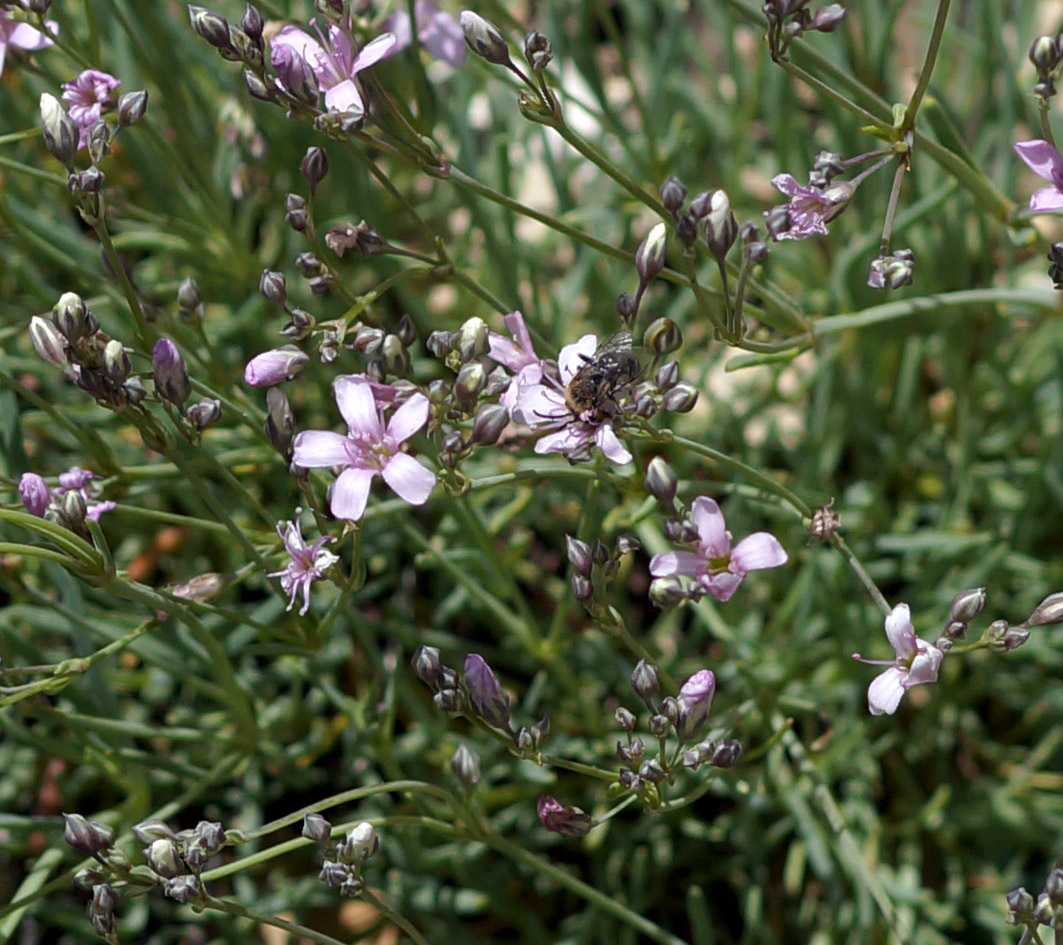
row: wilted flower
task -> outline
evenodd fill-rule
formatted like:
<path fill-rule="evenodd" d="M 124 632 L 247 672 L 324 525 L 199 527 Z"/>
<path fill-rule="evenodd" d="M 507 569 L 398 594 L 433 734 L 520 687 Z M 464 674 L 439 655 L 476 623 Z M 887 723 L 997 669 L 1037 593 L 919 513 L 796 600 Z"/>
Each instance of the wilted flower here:
<path fill-rule="evenodd" d="M 1022 161 L 1040 177 L 1049 182 L 1051 186 L 1040 188 L 1032 194 L 1029 203 L 1030 210 L 1039 213 L 1063 210 L 1063 158 L 1055 147 L 1047 141 L 1038 139 L 1016 143 L 1013 148 Z"/>
<path fill-rule="evenodd" d="M 42 32 L 27 23 L 16 22 L 10 13 L 0 10 L 0 75 L 2 73 L 8 47 L 12 47 L 30 51 L 36 51 L 53 45 L 53 41 Z M 47 20 L 45 26 L 53 33 L 58 33 L 58 25 L 55 21 Z"/>
<path fill-rule="evenodd" d="M 297 58 L 311 70 L 320 89 L 324 92 L 326 108 L 330 111 L 346 113 L 358 118 L 364 114 L 365 108 L 356 80 L 357 73 L 380 61 L 396 49 L 396 37 L 390 33 L 384 33 L 369 43 L 355 56 L 351 38 L 335 25 L 329 24 L 327 39 L 314 24 L 310 21 L 320 37 L 318 41 L 296 26 L 286 26 L 271 41 L 271 63 L 282 80 L 293 68 L 293 60 Z"/>
<path fill-rule="evenodd" d="M 692 519 L 698 535 L 695 552 L 672 551 L 655 555 L 650 564 L 650 572 L 654 577 L 693 576 L 712 597 L 721 602 L 728 601 L 749 571 L 778 567 L 786 563 L 789 557 L 777 539 L 768 532 L 759 532 L 745 538 L 731 549 L 732 535 L 726 530 L 724 517 L 717 503 L 709 497 L 701 496 L 693 502 Z"/>
<path fill-rule="evenodd" d="M 462 29 L 457 20 L 439 9 L 435 0 L 416 0 L 414 11 L 418 42 L 433 56 L 456 69 L 465 62 L 466 46 Z M 396 53 L 410 45 L 412 39 L 409 14 L 405 8 L 392 14 L 386 22 L 386 27 L 397 39 L 392 53 Z"/>
<path fill-rule="evenodd" d="M 936 681 L 939 666 L 944 654 L 939 648 L 916 637 L 908 605 L 903 603 L 895 606 L 885 620 L 885 632 L 895 652 L 895 660 L 869 660 L 854 652 L 853 658 L 867 664 L 888 667 L 873 680 L 868 689 L 868 704 L 871 715 L 894 714 L 905 691 L 915 685 Z"/>
<path fill-rule="evenodd" d="M 90 69 L 82 72 L 73 80 L 62 85 L 62 96 L 69 104 L 68 113 L 80 132 L 78 148 L 84 147 L 87 142 L 88 131 L 91 126 L 101 119 L 104 107 L 110 109 L 114 103 L 113 92 L 122 82 L 106 72 Z"/>
<path fill-rule="evenodd" d="M 534 381 L 535 366 L 526 367 L 514 381 L 516 389 L 510 414 L 514 420 L 536 430 L 547 429 L 554 431 L 538 439 L 534 448 L 537 454 L 560 452 L 573 460 L 586 458 L 593 442 L 611 462 L 620 465 L 631 461 L 632 455 L 619 441 L 613 427 L 614 417 L 608 409 L 585 410 L 577 413 L 565 391 L 580 370 L 591 361 L 598 347 L 596 335 L 586 334 L 575 343 L 563 347 L 558 357 L 559 382 L 542 375 Z"/>
<path fill-rule="evenodd" d="M 310 587 L 313 582 L 323 577 L 325 572 L 340 559 L 334 554 L 324 549 L 324 545 L 333 540 L 331 536 L 323 536 L 308 546 L 302 535 L 300 521 L 279 521 L 276 527 L 291 560 L 282 570 L 268 573 L 266 577 L 279 577 L 283 591 L 290 597 L 287 610 L 291 610 L 300 591 L 303 595 L 303 605 L 299 611 L 300 615 L 306 614 L 310 605 Z"/>
<path fill-rule="evenodd" d="M 415 393 L 397 409 L 386 426 L 369 379 L 361 375 L 344 375 L 334 381 L 334 391 L 337 405 L 349 429 L 346 436 L 329 431 L 304 431 L 296 437 L 293 446 L 293 460 L 296 465 L 309 468 L 338 466 L 343 468 L 332 489 L 330 508 L 336 518 L 358 521 L 364 513 L 373 476 L 380 475 L 399 496 L 411 504 L 420 505 L 426 501 L 436 481 L 436 475 L 400 449 L 401 444 L 424 426 L 428 419 L 429 402 L 423 394 Z"/>
<path fill-rule="evenodd" d="M 854 190 L 853 185 L 844 181 L 836 182 L 823 189 L 800 185 L 792 175 L 783 173 L 775 176 L 771 182 L 773 186 L 791 199 L 781 208 L 785 209 L 788 225 L 781 230 L 770 225 L 772 211 L 767 211 L 765 215 L 769 222 L 768 228 L 773 240 L 804 240 L 815 234 L 827 235 L 828 231 L 826 225 L 846 208 Z"/>
<path fill-rule="evenodd" d="M 577 838 L 585 835 L 589 832 L 591 825 L 591 817 L 578 807 L 567 807 L 551 796 L 543 795 L 538 801 L 537 812 L 542 825 L 549 831 L 559 833 L 567 837 Z"/>

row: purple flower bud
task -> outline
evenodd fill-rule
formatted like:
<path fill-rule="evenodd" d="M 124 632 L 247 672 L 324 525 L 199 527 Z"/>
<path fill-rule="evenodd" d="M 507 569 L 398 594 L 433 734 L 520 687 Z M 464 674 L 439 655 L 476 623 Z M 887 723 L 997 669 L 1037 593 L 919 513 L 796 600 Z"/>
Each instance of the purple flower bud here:
<path fill-rule="evenodd" d="M 980 614 L 986 603 L 986 591 L 985 586 L 963 591 L 954 596 L 950 607 L 950 620 L 964 623 L 968 623 Z"/>
<path fill-rule="evenodd" d="M 846 9 L 839 3 L 833 3 L 819 9 L 813 16 L 808 29 L 827 33 L 831 32 L 845 19 Z"/>
<path fill-rule="evenodd" d="M 577 572 L 585 577 L 589 577 L 594 562 L 592 556 L 590 546 L 585 542 L 566 534 L 566 548 L 568 559 Z"/>
<path fill-rule="evenodd" d="M 30 321 L 29 330 L 30 339 L 38 355 L 46 362 L 58 367 L 66 367 L 69 362 L 66 353 L 66 344 L 61 334 L 52 322 L 40 316 L 33 316 Z"/>
<path fill-rule="evenodd" d="M 19 482 L 18 489 L 21 500 L 27 511 L 32 515 L 43 518 L 51 500 L 51 492 L 42 476 L 28 471 L 22 475 Z"/>
<path fill-rule="evenodd" d="M 743 750 L 741 745 L 738 741 L 731 739 L 720 742 L 714 747 L 709 759 L 709 764 L 717 767 L 726 768 L 733 766 L 740 758 Z"/>
<path fill-rule="evenodd" d="M 581 603 L 585 603 L 591 600 L 594 595 L 594 585 L 588 578 L 578 573 L 573 573 L 570 578 L 570 589 L 574 599 Z"/>
<path fill-rule="evenodd" d="M 153 372 L 156 392 L 160 397 L 178 407 L 182 406 L 191 393 L 191 386 L 182 356 L 174 343 L 168 339 L 160 338 L 154 345 L 152 354 Z"/>
<path fill-rule="evenodd" d="M 200 899 L 205 895 L 205 891 L 199 878 L 192 875 L 183 875 L 167 880 L 163 885 L 163 894 L 179 903 L 185 904 Z"/>
<path fill-rule="evenodd" d="M 134 90 L 122 94 L 117 101 L 116 111 L 119 128 L 135 124 L 141 120 L 146 112 L 148 100 L 148 92 L 144 90 Z"/>
<path fill-rule="evenodd" d="M 698 399 L 698 390 L 685 381 L 680 381 L 669 391 L 665 395 L 662 405 L 665 410 L 678 413 L 686 413 L 693 409 Z"/>
<path fill-rule="evenodd" d="M 245 4 L 245 11 L 240 23 L 240 26 L 244 33 L 255 43 L 261 44 L 263 36 L 264 22 L 262 15 L 256 8 L 249 3 Z"/>
<path fill-rule="evenodd" d="M 1055 592 L 1044 599 L 1033 612 L 1025 623 L 1029 626 L 1050 626 L 1063 623 L 1063 592 Z"/>
<path fill-rule="evenodd" d="M 300 171 L 308 181 L 312 191 L 327 175 L 329 171 L 329 163 L 327 154 L 322 147 L 312 146 L 307 151 L 300 164 Z"/>
<path fill-rule="evenodd" d="M 304 815 L 302 831 L 302 836 L 313 840 L 319 843 L 323 843 L 329 840 L 331 833 L 331 824 L 321 813 L 311 812 Z"/>
<path fill-rule="evenodd" d="M 705 219 L 705 232 L 706 242 L 713 256 L 721 263 L 737 238 L 738 226 L 726 192 L 722 190 L 716 190 L 710 199 L 709 212 Z"/>
<path fill-rule="evenodd" d="M 460 15 L 460 23 L 466 43 L 473 52 L 493 64 L 507 64 L 510 60 L 508 47 L 502 34 L 498 28 L 484 18 L 469 10 L 464 10 Z"/>
<path fill-rule="evenodd" d="M 487 404 L 480 408 L 474 418 L 470 438 L 470 443 L 481 446 L 487 446 L 495 444 L 509 422 L 509 410 L 500 404 Z"/>
<path fill-rule="evenodd" d="M 254 387 L 270 387 L 296 378 L 301 374 L 309 360 L 309 356 L 295 345 L 286 345 L 260 354 L 251 359 L 246 365 L 244 379 L 247 384 Z"/>
<path fill-rule="evenodd" d="M 198 430 L 202 430 L 216 422 L 221 416 L 221 404 L 218 399 L 210 398 L 203 398 L 197 403 L 188 408 L 186 412 L 186 417 Z"/>
<path fill-rule="evenodd" d="M 489 724 L 497 728 L 508 728 L 510 716 L 508 697 L 501 687 L 493 671 L 480 654 L 471 653 L 466 656 L 463 666 L 464 681 L 473 707 L 477 714 Z"/>
<path fill-rule="evenodd" d="M 619 727 L 626 732 L 631 732 L 634 728 L 637 720 L 634 714 L 629 710 L 622 706 L 616 709 L 614 713 L 614 717 Z"/>
<path fill-rule="evenodd" d="M 591 825 L 591 817 L 579 808 L 564 806 L 554 798 L 544 794 L 538 801 L 537 810 L 540 821 L 548 831 L 555 832 L 567 837 L 576 838 L 584 836 L 589 832 Z"/>
<path fill-rule="evenodd" d="M 267 413 L 264 425 L 266 434 L 271 443 L 280 454 L 290 461 L 294 435 L 294 416 L 288 399 L 280 388 L 274 386 L 268 390 L 266 395 Z"/>
<path fill-rule="evenodd" d="M 139 842 L 149 846 L 157 839 L 174 839 L 175 835 L 173 830 L 163 821 L 155 819 L 150 819 L 135 825 L 132 829 L 136 838 Z"/>
<path fill-rule="evenodd" d="M 87 911 L 91 926 L 96 934 L 111 940 L 115 931 L 115 921 L 114 910 L 118 900 L 117 894 L 112 886 L 106 882 L 92 886 L 92 898 Z"/>
<path fill-rule="evenodd" d="M 640 698 L 648 705 L 660 690 L 657 667 L 641 659 L 634 669 L 631 676 L 631 685 Z"/>
<path fill-rule="evenodd" d="M 552 46 L 548 38 L 536 30 L 533 30 L 526 35 L 524 46 L 525 57 L 534 71 L 541 71 L 547 67 L 553 58 Z"/>
<path fill-rule="evenodd" d="M 1033 919 L 1033 911 L 1035 903 L 1033 896 L 1023 887 L 1019 887 L 1010 891 L 1006 897 L 1009 912 L 1008 921 L 1014 925 L 1030 923 Z"/>
<path fill-rule="evenodd" d="M 649 494 L 666 507 L 672 508 L 677 491 L 678 482 L 676 474 L 663 458 L 658 456 L 653 458 L 649 463 L 644 481 L 644 487 Z"/>
<path fill-rule="evenodd" d="M 77 851 L 84 854 L 94 855 L 108 849 L 113 845 L 114 833 L 112 829 L 94 820 L 90 821 L 81 815 L 62 813 L 65 822 L 64 835 L 64 840 Z"/>
<path fill-rule="evenodd" d="M 269 301 L 283 305 L 286 300 L 286 280 L 283 273 L 264 269 L 261 275 L 259 289 L 262 295 Z"/>
<path fill-rule="evenodd" d="M 686 741 L 696 736 L 708 715 L 715 691 L 715 677 L 711 670 L 701 670 L 689 678 L 681 688 L 677 698 L 678 714 L 675 722 L 677 735 L 681 740 Z"/>
<path fill-rule="evenodd" d="M 341 887 L 349 878 L 348 867 L 341 863 L 329 860 L 325 860 L 319 873 L 318 880 L 330 888 L 336 888 Z"/>
<path fill-rule="evenodd" d="M 662 203 L 669 212 L 674 214 L 681 208 L 688 190 L 676 176 L 669 176 L 661 186 L 659 191 Z"/>
<path fill-rule="evenodd" d="M 149 866 L 155 873 L 164 878 L 173 878 L 182 874 L 186 871 L 186 866 L 182 858 L 176 841 L 167 837 L 162 837 L 153 841 L 147 849 L 145 854 Z"/>

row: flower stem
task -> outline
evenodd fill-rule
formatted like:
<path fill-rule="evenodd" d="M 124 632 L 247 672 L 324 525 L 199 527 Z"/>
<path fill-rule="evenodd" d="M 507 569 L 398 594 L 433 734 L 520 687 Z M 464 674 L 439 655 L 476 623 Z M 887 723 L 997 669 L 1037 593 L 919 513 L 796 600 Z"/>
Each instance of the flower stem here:
<path fill-rule="evenodd" d="M 899 131 L 904 133 L 914 130 L 916 117 L 929 84 L 936 61 L 948 16 L 951 0 L 939 0 L 938 7 L 926 54 L 917 84 L 910 97 Z"/>

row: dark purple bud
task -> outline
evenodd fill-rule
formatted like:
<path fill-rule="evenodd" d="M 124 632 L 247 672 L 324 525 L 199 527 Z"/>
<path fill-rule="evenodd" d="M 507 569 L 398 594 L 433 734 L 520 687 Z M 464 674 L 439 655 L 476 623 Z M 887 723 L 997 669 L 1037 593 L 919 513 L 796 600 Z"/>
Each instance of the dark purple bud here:
<path fill-rule="evenodd" d="M 669 390 L 677 384 L 679 379 L 679 366 L 677 361 L 670 361 L 658 367 L 654 374 L 654 383 L 658 390 L 663 391 Z"/>
<path fill-rule="evenodd" d="M 706 242 L 711 253 L 721 263 L 737 239 L 738 231 L 737 222 L 731 208 L 728 196 L 724 190 L 716 190 L 711 196 L 709 212 L 704 221 Z"/>
<path fill-rule="evenodd" d="M 637 304 L 633 296 L 626 292 L 620 294 L 617 300 L 616 307 L 617 312 L 622 321 L 630 324 L 637 312 Z"/>
<path fill-rule="evenodd" d="M 226 833 L 220 822 L 199 821 L 194 829 L 194 842 L 208 853 L 213 854 L 222 848 L 226 841 Z"/>
<path fill-rule="evenodd" d="M 450 762 L 451 769 L 465 788 L 469 790 L 477 784 L 481 777 L 481 768 L 479 756 L 462 742 Z"/>
<path fill-rule="evenodd" d="M 649 283 L 660 273 L 664 266 L 667 247 L 667 231 L 664 223 L 658 223 L 648 233 L 636 251 L 635 256 L 635 266 L 641 282 L 644 285 Z"/>
<path fill-rule="evenodd" d="M 302 831 L 302 836 L 313 840 L 318 843 L 326 843 L 331 837 L 331 824 L 324 816 L 316 812 L 311 812 L 304 815 Z"/>
<path fill-rule="evenodd" d="M 266 434 L 271 443 L 278 452 L 290 461 L 294 432 L 294 416 L 288 399 L 280 388 L 274 387 L 268 390 L 266 395 L 267 413 L 264 426 Z"/>
<path fill-rule="evenodd" d="M 135 825 L 132 829 L 135 836 L 139 842 L 147 846 L 159 839 L 174 839 L 175 835 L 173 830 L 163 821 L 155 819 L 150 819 Z"/>
<path fill-rule="evenodd" d="M 437 708 L 449 716 L 455 717 L 464 713 L 469 705 L 464 693 L 460 690 L 452 688 L 442 688 L 433 696 L 433 701 Z"/>
<path fill-rule="evenodd" d="M 464 10 L 460 15 L 460 23 L 467 46 L 476 54 L 493 64 L 506 64 L 510 62 L 508 46 L 500 30 L 484 18 L 469 10 Z"/>
<path fill-rule="evenodd" d="M 75 293 L 67 292 L 62 295 L 52 310 L 52 320 L 55 326 L 71 345 L 75 345 L 78 341 L 94 331 L 90 316 L 81 297 Z"/>
<path fill-rule="evenodd" d="M 1032 895 L 1023 887 L 1019 887 L 1010 891 L 1006 897 L 1009 912 L 1008 920 L 1012 925 L 1028 924 L 1034 921 L 1033 912 L 1035 901 Z"/>
<path fill-rule="evenodd" d="M 152 354 L 153 376 L 157 395 L 176 406 L 180 407 L 191 394 L 191 385 L 183 359 L 175 344 L 168 339 L 160 338 L 154 345 Z"/>
<path fill-rule="evenodd" d="M 572 536 L 566 534 L 566 548 L 568 559 L 577 572 L 585 577 L 589 577 L 594 563 L 590 545 Z"/>
<path fill-rule="evenodd" d="M 189 5 L 188 10 L 191 24 L 193 29 L 212 46 L 219 49 L 225 49 L 230 47 L 229 24 L 224 17 L 198 6 Z"/>
<path fill-rule="evenodd" d="M 411 660 L 411 665 L 416 675 L 429 686 L 433 686 L 440 677 L 443 669 L 440 657 L 440 650 L 434 646 L 420 645 L 415 651 Z"/>
<path fill-rule="evenodd" d="M 667 776 L 661 764 L 656 758 L 645 760 L 639 767 L 638 772 L 640 778 L 645 781 L 655 784 L 661 783 Z"/>
<path fill-rule="evenodd" d="M 266 300 L 282 305 L 286 302 L 286 280 L 284 275 L 280 272 L 264 269 L 260 278 L 259 290 Z"/>
<path fill-rule="evenodd" d="M 967 623 L 960 621 L 949 621 L 946 625 L 943 631 L 943 636 L 950 640 L 959 640 L 964 637 L 967 629 Z"/>
<path fill-rule="evenodd" d="M 676 240 L 688 248 L 693 246 L 697 239 L 698 231 L 698 221 L 689 213 L 685 213 L 680 215 L 676 222 L 675 232 Z"/>
<path fill-rule="evenodd" d="M 329 860 L 325 860 L 319 873 L 318 879 L 329 888 L 338 888 L 348 881 L 348 867 L 341 863 Z"/>
<path fill-rule="evenodd" d="M 827 33 L 831 32 L 845 19 L 846 11 L 840 3 L 833 3 L 819 9 L 813 16 L 808 29 Z"/>
<path fill-rule="evenodd" d="M 221 416 L 221 405 L 220 400 L 212 398 L 203 398 L 197 403 L 189 407 L 186 411 L 186 417 L 198 430 L 202 430 L 217 422 Z"/>
<path fill-rule="evenodd" d="M 268 387 L 292 380 L 301 374 L 309 360 L 309 356 L 295 345 L 285 345 L 279 348 L 259 354 L 248 362 L 245 368 L 244 382 L 253 387 Z"/>
<path fill-rule="evenodd" d="M 687 188 L 674 176 L 669 176 L 660 187 L 661 202 L 670 213 L 675 214 L 682 206 L 687 193 Z"/>
<path fill-rule="evenodd" d="M 148 92 L 144 90 L 135 90 L 124 93 L 119 97 L 116 108 L 118 127 L 124 127 L 136 124 L 145 116 L 148 100 Z"/>
<path fill-rule="evenodd" d="M 327 176 L 329 169 L 329 163 L 327 155 L 324 149 L 318 146 L 309 147 L 300 164 L 300 170 L 309 182 L 312 194 L 314 188 Z"/>
<path fill-rule="evenodd" d="M 570 589 L 574 599 L 581 603 L 585 603 L 591 600 L 594 595 L 594 587 L 591 581 L 586 577 L 577 573 L 573 573 L 570 578 Z"/>
<path fill-rule="evenodd" d="M 112 886 L 106 882 L 92 886 L 92 899 L 87 910 L 88 917 L 94 932 L 102 937 L 112 941 L 116 926 L 114 911 L 118 900 L 117 894 Z"/>
<path fill-rule="evenodd" d="M 652 714 L 648 722 L 648 728 L 651 734 L 658 739 L 666 737 L 669 733 L 672 726 L 672 722 L 666 715 L 660 714 Z"/>
<path fill-rule="evenodd" d="M 688 209 L 692 217 L 696 220 L 701 220 L 710 213 L 713 191 L 704 191 L 695 196 L 691 201 Z"/>
<path fill-rule="evenodd" d="M 430 333 L 425 342 L 425 346 L 433 356 L 439 359 L 445 358 L 453 349 L 452 334 L 446 331 L 437 330 Z"/>
<path fill-rule="evenodd" d="M 678 484 L 677 477 L 673 469 L 660 457 L 654 457 L 649 463 L 644 481 L 644 489 L 663 505 L 669 508 L 673 506 Z"/>
<path fill-rule="evenodd" d="M 260 12 L 248 2 L 245 7 L 245 11 L 240 23 L 240 27 L 250 40 L 261 46 L 263 35 L 264 21 Z"/>
<path fill-rule="evenodd" d="M 552 46 L 548 38 L 536 30 L 532 30 L 525 38 L 524 47 L 524 54 L 531 67 L 535 71 L 541 71 L 547 67 L 553 58 Z"/>
<path fill-rule="evenodd" d="M 465 686 L 475 712 L 489 724 L 497 728 L 508 728 L 510 716 L 508 697 L 501 687 L 493 671 L 483 657 L 475 653 L 470 653 L 465 658 L 463 669 Z"/>
<path fill-rule="evenodd" d="M 94 820 L 90 821 L 81 815 L 62 813 L 65 822 L 64 837 L 65 842 L 80 853 L 94 855 L 108 849 L 113 845 L 114 833 L 112 829 Z M 66 495 L 79 495 L 72 492 Z"/>
<path fill-rule="evenodd" d="M 250 69 L 243 70 L 243 77 L 246 89 L 253 98 L 263 101 L 272 102 L 276 97 L 275 86 L 267 85 L 258 73 Z"/>
<path fill-rule="evenodd" d="M 619 727 L 624 731 L 630 733 L 634 729 L 637 720 L 634 714 L 622 706 L 616 709 L 614 713 L 614 717 Z"/>
<path fill-rule="evenodd" d="M 963 591 L 955 595 L 950 606 L 950 620 L 964 623 L 968 623 L 979 615 L 985 607 L 986 601 L 986 587 L 980 587 Z"/>
<path fill-rule="evenodd" d="M 1044 35 L 1038 37 L 1033 41 L 1028 54 L 1028 58 L 1035 67 L 1040 78 L 1047 79 L 1060 63 L 1060 48 L 1056 41 L 1056 37 Z"/>
<path fill-rule="evenodd" d="M 470 412 L 475 406 L 478 399 L 486 384 L 487 374 L 482 362 L 473 360 L 462 365 L 453 386 L 454 397 L 459 407 Z"/>
<path fill-rule="evenodd" d="M 537 810 L 540 821 L 546 830 L 572 838 L 578 838 L 586 835 L 589 831 L 592 824 L 590 816 L 579 808 L 573 807 L 566 807 L 551 796 L 544 795 L 538 800 Z"/>
<path fill-rule="evenodd" d="M 487 404 L 479 409 L 473 421 L 470 437 L 470 442 L 475 445 L 484 446 L 494 445 L 509 422 L 508 410 L 500 404 Z"/>
<path fill-rule="evenodd" d="M 198 877 L 191 875 L 183 875 L 167 880 L 163 885 L 163 894 L 181 904 L 186 904 L 201 899 L 205 894 L 202 883 Z"/>
<path fill-rule="evenodd" d="M 404 314 L 399 320 L 395 333 L 405 347 L 409 347 L 415 344 L 417 340 L 417 329 L 413 320 L 408 314 Z"/>
<path fill-rule="evenodd" d="M 615 544 L 615 552 L 616 556 L 623 556 L 634 552 L 642 548 L 641 543 L 637 537 L 629 533 L 623 533 L 617 537 Z"/>
<path fill-rule="evenodd" d="M 711 765 L 722 768 L 732 767 L 740 758 L 743 750 L 741 744 L 735 740 L 724 740 L 715 746 L 708 760 Z"/>

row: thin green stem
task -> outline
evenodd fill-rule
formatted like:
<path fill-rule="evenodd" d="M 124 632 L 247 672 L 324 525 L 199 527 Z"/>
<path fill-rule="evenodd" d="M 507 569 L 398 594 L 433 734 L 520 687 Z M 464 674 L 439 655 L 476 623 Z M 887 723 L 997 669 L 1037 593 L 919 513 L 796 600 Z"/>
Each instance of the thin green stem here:
<path fill-rule="evenodd" d="M 916 86 L 911 95 L 899 131 L 903 133 L 914 130 L 917 115 L 930 82 L 943 36 L 952 0 L 939 0 L 938 7 L 925 58 Z"/>
<path fill-rule="evenodd" d="M 375 909 L 389 921 L 401 929 L 418 945 L 428 945 L 427 941 L 413 925 L 404 917 L 371 892 L 368 887 L 364 887 L 359 897 L 371 904 Z"/>
<path fill-rule="evenodd" d="M 113 244 L 106 222 L 106 207 L 104 197 L 100 193 L 98 214 L 92 226 L 112 274 L 117 281 L 126 300 L 127 305 L 133 317 L 137 336 L 143 352 L 150 353 L 155 339 L 155 332 L 150 326 L 144 313 L 137 293 Z"/>
<path fill-rule="evenodd" d="M 347 945 L 347 943 L 310 928 L 269 913 L 253 911 L 234 901 L 207 896 L 203 903 L 206 908 L 249 919 L 261 925 L 267 925 L 282 929 L 300 938 L 324 945 Z"/>

